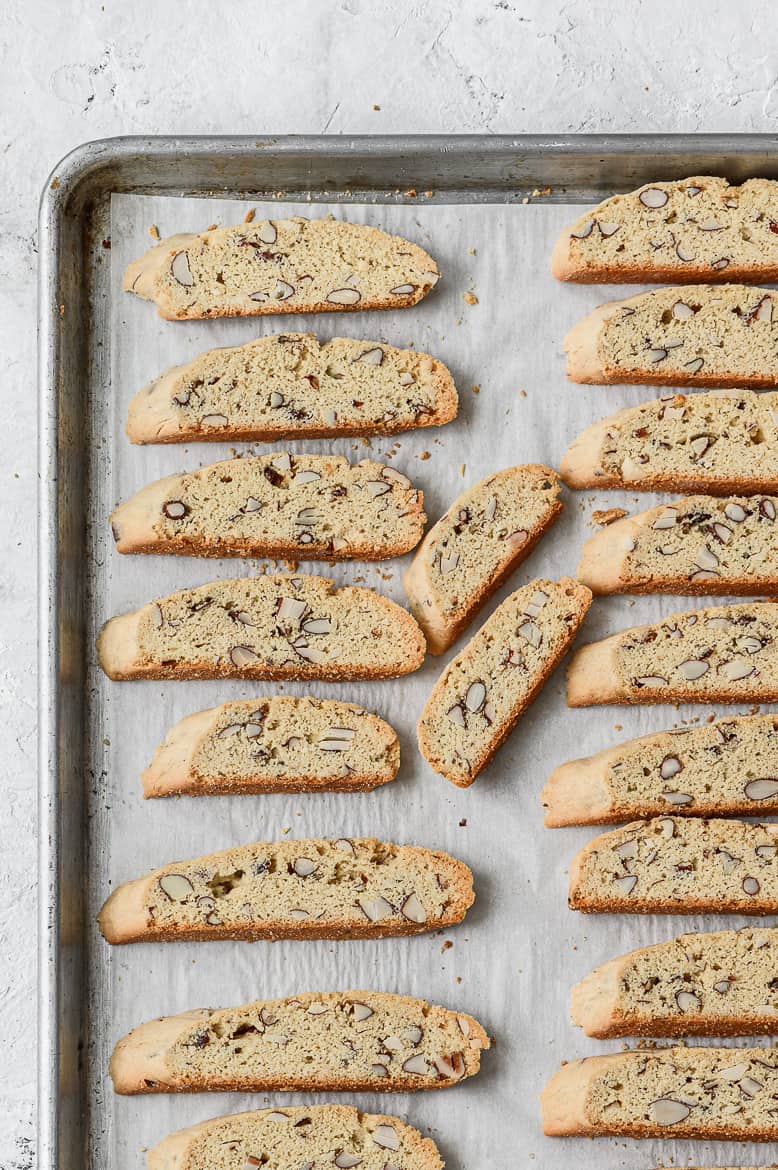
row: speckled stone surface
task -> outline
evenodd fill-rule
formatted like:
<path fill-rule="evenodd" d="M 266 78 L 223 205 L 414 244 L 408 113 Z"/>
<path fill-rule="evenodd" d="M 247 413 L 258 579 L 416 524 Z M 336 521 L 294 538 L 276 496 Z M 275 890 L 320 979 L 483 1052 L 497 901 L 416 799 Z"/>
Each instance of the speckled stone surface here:
<path fill-rule="evenodd" d="M 0 1082 L 0 1170 L 30 1170 L 35 1165 L 34 1116 L 35 943 L 32 913 L 35 895 L 35 514 L 36 508 L 35 301 L 37 201 L 46 176 L 63 155 L 83 141 L 113 135 L 163 133 L 321 133 L 776 130 L 778 126 L 778 69 L 773 0 L 752 0 L 748 6 L 719 0 L 571 0 L 471 0 L 467 5 L 448 0 L 287 0 L 283 3 L 191 0 L 186 6 L 140 0 L 122 5 L 82 0 L 6 0 L 0 22 L 0 106 L 4 114 L 0 136 L 0 330 L 5 371 L 0 392 L 14 431 L 0 470 L 3 482 L 0 636 L 0 750 L 6 766 L 0 839 L 0 1033 L 3 1037 L 3 1076 Z"/>

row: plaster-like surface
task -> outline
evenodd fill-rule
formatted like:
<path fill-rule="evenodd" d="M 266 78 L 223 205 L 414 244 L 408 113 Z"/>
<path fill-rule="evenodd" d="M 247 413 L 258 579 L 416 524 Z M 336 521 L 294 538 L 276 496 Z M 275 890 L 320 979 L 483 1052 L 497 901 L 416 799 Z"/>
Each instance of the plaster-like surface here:
<path fill-rule="evenodd" d="M 59 158 L 82 141 L 111 135 L 161 133 L 310 133 L 775 130 L 778 123 L 778 48 L 773 0 L 686 0 L 468 0 L 467 4 L 448 0 L 283 0 L 191 0 L 185 5 L 146 0 L 125 4 L 88 0 L 6 0 L 0 20 L 0 340 L 5 367 L 1 386 L 7 441 L 0 467 L 3 489 L 0 529 L 0 755 L 6 767 L 0 808 L 0 1031 L 4 1061 L 0 1087 L 0 1170 L 27 1170 L 34 1165 L 35 891 L 34 767 L 35 763 L 35 289 L 37 200 L 45 178 Z"/>

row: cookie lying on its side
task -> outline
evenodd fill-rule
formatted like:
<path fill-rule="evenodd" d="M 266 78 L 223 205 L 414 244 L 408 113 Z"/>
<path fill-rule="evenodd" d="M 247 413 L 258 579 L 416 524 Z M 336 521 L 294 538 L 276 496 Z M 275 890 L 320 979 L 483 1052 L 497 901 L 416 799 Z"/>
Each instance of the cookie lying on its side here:
<path fill-rule="evenodd" d="M 397 735 L 387 723 L 358 706 L 335 700 L 322 700 L 310 697 L 275 696 L 230 702 L 186 717 L 172 728 L 142 776 L 144 797 L 160 797 L 177 794 L 195 795 L 325 791 L 368 791 L 394 779 L 399 768 L 400 752 Z"/>
<path fill-rule="evenodd" d="M 601 965 L 572 989 L 572 1020 L 592 1037 L 709 1035 L 714 1036 L 770 1034 L 778 1033 L 778 996 L 774 986 L 778 957 L 778 929 L 747 928 L 710 933 L 686 934 L 672 940 L 634 951 Z"/>
<path fill-rule="evenodd" d="M 591 604 L 591 592 L 574 579 L 562 578 L 559 582 L 538 579 L 514 592 L 502 603 L 458 655 L 445 668 L 426 703 L 418 724 L 419 749 L 432 768 L 460 787 L 468 787 L 491 760 L 569 648 Z"/>
<path fill-rule="evenodd" d="M 627 408 L 588 427 L 569 447 L 561 462 L 561 478 L 570 488 L 626 488 L 639 491 L 705 492 L 717 495 L 774 491 L 778 476 L 778 393 L 757 394 L 747 390 L 723 390 L 690 395 L 675 395 Z"/>
<path fill-rule="evenodd" d="M 753 178 L 738 187 L 719 177 L 704 176 L 647 184 L 627 194 L 617 194 L 585 212 L 561 234 L 552 256 L 552 273 L 558 280 L 579 282 L 636 283 L 659 281 L 778 281 L 778 182 Z"/>
<path fill-rule="evenodd" d="M 256 221 L 194 233 L 177 234 L 164 239 L 127 267 L 122 287 L 156 303 L 160 316 L 170 320 L 306 312 L 326 312 L 402 308 L 416 304 L 436 285 L 440 274 L 434 261 L 421 247 L 377 228 L 328 218 L 311 220 L 298 218 Z"/>
<path fill-rule="evenodd" d="M 109 942 L 239 939 L 370 938 L 421 933 L 460 922 L 474 899 L 471 872 L 464 864 L 445 853 L 414 846 L 400 846 L 366 837 L 252 843 L 190 860 L 171 863 L 143 877 L 122 884 L 110 896 L 97 917 L 102 933 Z"/>
<path fill-rule="evenodd" d="M 307 993 L 284 999 L 261 1000 L 235 1008 L 191 1011 L 142 1024 L 118 1042 L 109 1065 L 116 1092 L 127 1094 L 167 1092 L 227 1091 L 231 1092 L 408 1091 L 445 1088 L 479 1072 L 481 1050 L 489 1048 L 489 1038 L 474 1018 L 406 996 L 366 991 Z"/>
<path fill-rule="evenodd" d="M 398 677 L 419 668 L 425 654 L 424 636 L 413 618 L 400 606 L 367 588 L 335 586 L 333 582 L 321 577 L 289 574 L 224 580 L 177 592 L 129 613 L 108 620 L 97 641 L 101 666 L 111 679 L 184 679 L 213 678 L 350 680 Z"/>
<path fill-rule="evenodd" d="M 778 715 L 766 714 L 722 719 L 716 722 L 655 733 L 611 747 L 590 757 L 565 762 L 552 772 L 541 794 L 547 827 L 621 822 L 668 813 L 696 816 L 752 816 L 778 813 Z"/>
<path fill-rule="evenodd" d="M 541 464 L 512 467 L 486 477 L 462 494 L 426 534 L 402 580 L 413 613 L 425 633 L 430 653 L 441 654 L 456 640 L 490 596 L 526 557 L 562 511 L 557 474 Z"/>
<path fill-rule="evenodd" d="M 773 1107 L 778 1087 L 778 1052 L 767 1048 L 708 1048 L 696 1046 L 615 1053 L 569 1062 L 556 1072 L 541 1093 L 543 1132 L 550 1136 L 619 1136 L 635 1138 L 689 1138 L 771 1142 L 778 1138 L 778 1116 Z"/>
<path fill-rule="evenodd" d="M 577 854 L 570 865 L 569 907 L 587 913 L 630 913 L 653 914 L 730 913 L 755 915 L 778 914 L 778 824 L 757 824 L 737 820 L 664 817 L 634 823 L 598 836 Z"/>
<path fill-rule="evenodd" d="M 362 1113 L 352 1106 L 320 1105 L 307 1107 L 294 1106 L 230 1115 L 203 1122 L 170 1135 L 148 1152 L 148 1170 L 250 1170 L 254 1167 L 263 1167 L 267 1170 L 302 1170 L 318 1166 L 359 1167 L 364 1170 L 443 1170 L 443 1164 L 434 1142 L 395 1117 Z"/>
<path fill-rule="evenodd" d="M 740 285 L 692 286 L 658 289 L 599 306 L 568 333 L 563 346 L 567 355 L 567 376 L 572 382 L 606 384 L 630 383 L 680 386 L 769 388 L 778 385 L 778 291 Z"/>
<path fill-rule="evenodd" d="M 577 707 L 611 703 L 642 704 L 681 702 L 766 702 L 778 700 L 778 602 L 756 601 L 672 613 L 657 623 L 631 628 L 579 648 L 569 664 L 567 679 L 568 706 Z"/>
<path fill-rule="evenodd" d="M 366 459 L 354 465 L 341 456 L 294 455 L 284 452 L 270 455 L 237 458 L 217 463 L 193 472 L 169 476 L 147 486 L 111 513 L 111 527 L 119 553 L 162 553 L 213 557 L 242 556 L 337 561 L 347 559 L 378 560 L 403 555 L 420 541 L 425 523 L 422 495 L 406 477 L 392 467 Z"/>
<path fill-rule="evenodd" d="M 130 403 L 126 434 L 133 443 L 245 440 L 277 440 L 377 434 L 394 434 L 411 429 L 442 425 L 457 416 L 458 400 L 453 378 L 444 364 L 431 356 L 375 342 L 338 338 L 322 343 L 312 334 L 290 333 L 259 338 L 242 346 L 209 350 L 184 365 L 171 368 L 139 392 Z"/>
<path fill-rule="evenodd" d="M 615 521 L 592 536 L 583 547 L 577 575 L 595 594 L 631 593 L 720 594 L 761 594 L 778 592 L 778 496 L 734 497 L 693 496 Z"/>

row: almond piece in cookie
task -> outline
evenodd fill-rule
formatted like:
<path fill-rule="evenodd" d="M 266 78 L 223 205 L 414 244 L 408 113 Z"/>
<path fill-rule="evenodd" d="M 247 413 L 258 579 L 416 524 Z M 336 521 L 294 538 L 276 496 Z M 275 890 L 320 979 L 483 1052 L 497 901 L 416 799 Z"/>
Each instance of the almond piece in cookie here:
<path fill-rule="evenodd" d="M 430 653 L 441 654 L 457 639 L 491 595 L 526 557 L 562 511 L 557 474 L 543 465 L 523 465 L 492 474 L 464 492 L 426 534 L 402 580 L 412 611 L 425 633 Z"/>

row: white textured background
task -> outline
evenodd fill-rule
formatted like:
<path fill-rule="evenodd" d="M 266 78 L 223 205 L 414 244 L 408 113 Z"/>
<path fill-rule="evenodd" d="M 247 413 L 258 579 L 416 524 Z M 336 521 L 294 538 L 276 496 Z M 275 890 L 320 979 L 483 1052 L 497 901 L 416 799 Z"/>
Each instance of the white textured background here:
<path fill-rule="evenodd" d="M 0 343 L 3 357 L 2 416 L 8 439 L 0 465 L 3 487 L 0 508 L 0 756 L 5 766 L 0 803 L 0 1091 L 0 1170 L 30 1170 L 35 1165 L 33 1036 L 35 1025 L 34 889 L 35 647 L 35 292 L 37 200 L 47 174 L 64 154 L 84 140 L 132 133 L 311 133 L 776 130 L 778 119 L 778 38 L 774 0 L 472 0 L 340 0 L 189 0 L 186 4 L 158 1 L 4 0 L 0 17 Z"/>

